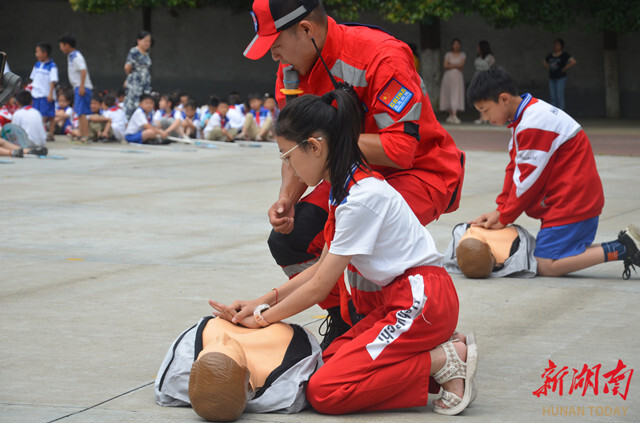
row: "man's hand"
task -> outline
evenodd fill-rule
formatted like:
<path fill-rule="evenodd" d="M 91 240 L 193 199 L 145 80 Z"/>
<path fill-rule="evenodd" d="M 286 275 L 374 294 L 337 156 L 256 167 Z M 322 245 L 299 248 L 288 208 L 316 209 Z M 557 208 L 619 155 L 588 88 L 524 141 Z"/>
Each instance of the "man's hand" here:
<path fill-rule="evenodd" d="M 84 86 L 80 86 L 78 90 L 78 92 L 80 96 L 84 96 L 86 91 L 85 92 L 85 88 Z"/>
<path fill-rule="evenodd" d="M 268 215 L 270 223 L 276 232 L 284 234 L 288 234 L 294 229 L 294 218 L 295 210 L 293 205 L 290 200 L 284 198 L 280 198 L 272 205 L 268 211 Z"/>
<path fill-rule="evenodd" d="M 483 227 L 487 229 L 501 229 L 506 226 L 499 221 L 500 213 L 498 210 L 494 210 L 494 211 L 483 214 L 469 222 L 467 222 L 473 226 L 478 226 Z"/>

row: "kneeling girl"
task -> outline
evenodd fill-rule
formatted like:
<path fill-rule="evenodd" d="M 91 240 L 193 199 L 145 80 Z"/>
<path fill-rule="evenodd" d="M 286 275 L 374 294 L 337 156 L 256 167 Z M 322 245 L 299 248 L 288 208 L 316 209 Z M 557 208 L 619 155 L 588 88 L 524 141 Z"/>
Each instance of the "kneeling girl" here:
<path fill-rule="evenodd" d="M 457 294 L 451 278 L 442 266 L 442 259 L 429 232 L 422 226 L 401 195 L 368 166 L 358 144 L 361 121 L 360 105 L 351 94 L 343 90 L 336 90 L 321 96 L 305 95 L 291 102 L 282 110 L 276 128 L 276 135 L 282 158 L 309 187 L 326 180 L 331 183 L 330 210 L 325 230 L 326 245 L 318 262 L 276 289 L 253 301 L 235 301 L 230 307 L 210 300 L 215 315 L 249 327 L 263 327 L 296 314 L 325 299 L 349 264 L 353 264 L 363 276 L 381 286 L 376 308 L 344 335 L 336 339 L 323 353 L 324 365 L 311 377 L 307 389 L 307 398 L 316 411 L 328 414 L 339 414 L 421 406 L 427 405 L 430 377 L 444 388 L 444 395 L 434 403 L 434 411 L 444 414 L 458 414 L 475 398 L 475 376 L 477 360 L 477 350 L 472 333 L 466 337 L 466 343 L 449 340 L 456 328 L 459 306 Z M 339 287 L 346 295 L 346 287 Z"/>

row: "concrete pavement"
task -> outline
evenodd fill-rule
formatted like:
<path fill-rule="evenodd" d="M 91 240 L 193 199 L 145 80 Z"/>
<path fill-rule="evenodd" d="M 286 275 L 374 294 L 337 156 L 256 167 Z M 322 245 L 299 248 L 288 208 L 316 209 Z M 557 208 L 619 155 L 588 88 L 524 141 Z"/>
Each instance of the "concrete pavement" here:
<path fill-rule="evenodd" d="M 265 214 L 279 187 L 279 162 L 275 146 L 197 149 L 186 146 L 153 147 L 113 145 L 73 146 L 59 136 L 49 153 L 66 159 L 8 159 L 0 165 L 2 204 L 0 238 L 0 422 L 38 423 L 53 422 L 201 422 L 191 408 L 164 408 L 154 404 L 152 381 L 167 349 L 178 333 L 209 312 L 208 297 L 224 301 L 257 296 L 285 281 L 265 246 L 270 227 Z M 640 300 L 640 276 L 633 274 L 630 281 L 621 280 L 622 263 L 609 263 L 562 278 L 470 280 L 453 275 L 461 303 L 459 330 L 477 333 L 480 355 L 478 400 L 459 417 L 438 416 L 427 408 L 335 417 L 322 416 L 310 410 L 297 415 L 245 414 L 241 421 L 280 422 L 364 421 L 368 422 L 411 421 L 451 422 L 640 421 L 640 321 L 637 317 Z M 630 223 L 640 224 L 640 158 L 597 154 L 596 158 L 605 189 L 606 201 L 596 242 L 611 240 Z M 446 248 L 453 226 L 492 208 L 508 157 L 502 152 L 467 150 L 467 171 L 460 210 L 428 226 L 442 252 Z M 572 369 L 601 365 L 597 389 L 570 393 Z M 561 394 L 559 386 L 539 398 L 532 393 L 543 386 L 548 360 L 568 368 Z M 620 393 L 628 386 L 626 401 L 612 392 L 613 384 L 603 374 L 615 368 L 619 360 L 635 371 L 619 382 Z M 291 319 L 316 333 L 322 311 L 315 307 Z M 537 223 L 525 217 L 518 222 L 536 234 Z"/>

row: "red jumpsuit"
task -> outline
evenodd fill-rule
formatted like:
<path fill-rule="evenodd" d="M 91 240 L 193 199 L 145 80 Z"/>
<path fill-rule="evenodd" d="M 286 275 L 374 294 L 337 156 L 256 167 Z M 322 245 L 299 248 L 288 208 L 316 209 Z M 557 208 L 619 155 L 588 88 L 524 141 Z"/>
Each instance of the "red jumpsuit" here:
<path fill-rule="evenodd" d="M 412 53 L 407 45 L 381 30 L 362 26 L 338 25 L 332 18 L 328 18 L 328 34 L 321 53 L 337 82 L 347 82 L 354 87 L 365 109 L 364 133 L 379 134 L 386 155 L 400 167 L 373 166 L 405 199 L 423 225 L 437 219 L 442 213 L 455 211 L 458 207 L 464 172 L 464 158 L 451 137 L 436 120 L 423 82 L 415 70 Z M 296 205 L 294 232 L 285 236 L 273 231 L 269 239 L 269 245 L 273 256 L 290 277 L 307 267 L 299 263 L 314 261 L 321 253 L 324 242 L 321 223 L 314 220 L 319 216 L 327 216 L 328 187 L 322 185 Z M 310 73 L 300 76 L 300 88 L 307 94 L 321 95 L 334 89 L 326 70 L 319 59 Z M 362 288 L 366 292 L 379 290 L 350 267 L 349 271 L 352 290 Z M 276 96 L 281 107 L 285 106 L 285 97 L 280 91 L 283 86 L 282 63 L 277 71 Z M 337 305 L 337 296 L 335 291 L 321 306 L 327 308 Z M 372 308 L 366 307 L 356 311 L 366 314 Z"/>
<path fill-rule="evenodd" d="M 309 380 L 306 395 L 310 403 L 316 411 L 327 414 L 340 414 L 422 406 L 427 405 L 430 382 L 431 357 L 429 351 L 446 341 L 453 333 L 457 323 L 459 306 L 457 294 L 451 278 L 442 267 L 423 266 L 409 269 L 375 294 L 379 303 L 368 315 L 342 336 L 336 339 L 323 353 L 324 364 Z M 335 232 L 335 208 L 332 204 L 325 229 L 325 237 L 330 247 Z M 372 176 L 358 170 L 350 182 L 349 189 L 356 181 Z M 355 307 L 359 307 L 359 297 L 354 297 Z M 435 386 L 431 384 L 432 392 L 437 392 Z"/>

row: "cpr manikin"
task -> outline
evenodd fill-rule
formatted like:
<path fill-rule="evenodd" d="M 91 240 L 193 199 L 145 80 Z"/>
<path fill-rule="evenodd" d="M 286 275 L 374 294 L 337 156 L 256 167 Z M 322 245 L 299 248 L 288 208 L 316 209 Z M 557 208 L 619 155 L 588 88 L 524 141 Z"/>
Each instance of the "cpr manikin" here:
<path fill-rule="evenodd" d="M 454 229 L 452 243 L 445 254 L 445 268 L 450 272 L 461 272 L 469 278 L 485 278 L 489 276 L 518 276 L 531 277 L 535 276 L 536 262 L 532 254 L 535 247 L 535 239 L 523 228 L 517 225 L 511 225 L 499 230 L 459 224 Z"/>
<path fill-rule="evenodd" d="M 235 325 L 225 320 L 209 316 L 201 319 L 199 323 L 182 333 L 169 349 L 155 381 L 155 394 L 157 403 L 166 406 L 192 405 L 195 412 L 206 420 L 215 421 L 232 421 L 238 419 L 243 412 L 272 412 L 291 413 L 301 411 L 306 405 L 304 389 L 310 376 L 322 364 L 320 348 L 315 338 L 300 326 L 283 323 L 277 323 L 262 329 L 250 329 Z"/>

